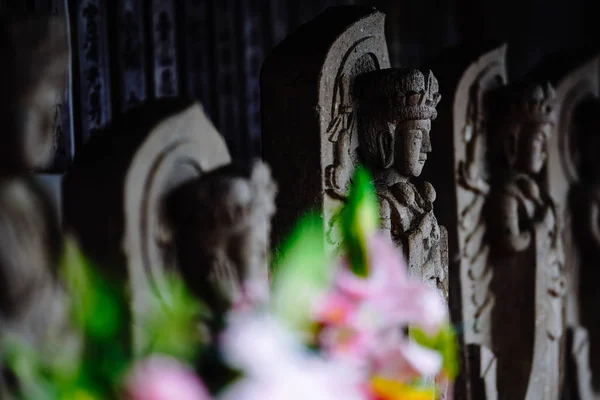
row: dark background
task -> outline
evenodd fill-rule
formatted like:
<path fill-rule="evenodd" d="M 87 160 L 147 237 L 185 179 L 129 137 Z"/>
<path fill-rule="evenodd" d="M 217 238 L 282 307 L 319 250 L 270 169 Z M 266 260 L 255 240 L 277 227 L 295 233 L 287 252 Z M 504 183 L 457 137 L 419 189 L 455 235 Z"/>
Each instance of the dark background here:
<path fill-rule="evenodd" d="M 522 77 L 546 56 L 559 51 L 593 45 L 600 39 L 600 21 L 596 12 L 598 0 L 392 0 L 385 1 L 347 0 L 61 0 L 44 1 L 17 0 L 0 2 L 0 10 L 8 11 L 65 13 L 67 4 L 73 52 L 72 85 L 66 104 L 57 105 L 56 127 L 61 136 L 60 150 L 53 167 L 46 172 L 63 173 L 73 156 L 93 131 L 133 105 L 148 98 L 176 96 L 193 96 L 200 99 L 215 125 L 225 137 L 235 158 L 260 157 L 260 96 L 258 79 L 262 62 L 268 52 L 291 31 L 329 6 L 353 3 L 371 5 L 386 13 L 389 50 L 393 65 L 418 67 L 450 47 L 493 41 L 508 41 L 509 76 L 511 80 Z"/>

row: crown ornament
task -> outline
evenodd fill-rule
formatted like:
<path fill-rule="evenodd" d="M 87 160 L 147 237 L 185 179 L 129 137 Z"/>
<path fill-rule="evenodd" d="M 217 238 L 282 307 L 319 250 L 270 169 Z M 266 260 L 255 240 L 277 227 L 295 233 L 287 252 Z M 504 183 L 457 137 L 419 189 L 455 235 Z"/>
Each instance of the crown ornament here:
<path fill-rule="evenodd" d="M 544 84 L 534 84 L 527 87 L 521 93 L 517 101 L 515 109 L 515 116 L 518 122 L 523 123 L 543 124 L 548 123 L 555 124 L 557 117 L 557 98 L 555 89 L 548 81 Z"/>
<path fill-rule="evenodd" d="M 398 68 L 391 68 L 366 73 L 357 77 L 354 86 L 354 94 L 359 103 L 359 107 L 378 108 L 380 112 L 388 111 L 387 117 L 397 123 L 409 120 L 434 120 L 437 116 L 436 107 L 441 98 L 438 81 L 430 70 L 424 72 L 418 69 Z"/>

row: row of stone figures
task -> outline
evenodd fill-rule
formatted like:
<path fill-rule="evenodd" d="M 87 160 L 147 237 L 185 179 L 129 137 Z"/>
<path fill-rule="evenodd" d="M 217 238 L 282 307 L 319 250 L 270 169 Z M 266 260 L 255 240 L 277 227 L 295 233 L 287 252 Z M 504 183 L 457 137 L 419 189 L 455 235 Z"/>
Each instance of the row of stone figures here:
<path fill-rule="evenodd" d="M 76 239 L 87 258 L 111 277 L 128 283 L 134 322 L 145 312 L 151 294 L 158 294 L 167 305 L 169 301 L 161 285 L 166 271 L 176 271 L 182 275 L 192 292 L 200 296 L 216 313 L 225 309 L 240 295 L 268 296 L 268 277 L 267 260 L 276 186 L 266 165 L 259 161 L 241 164 L 232 163 L 227 146 L 198 103 L 181 99 L 149 102 L 112 121 L 86 143 L 62 181 L 62 222 L 50 197 L 33 172 L 52 157 L 55 146 L 52 125 L 56 102 L 65 91 L 69 60 L 68 31 L 63 18 L 43 17 L 0 18 L 0 41 L 9 55 L 0 67 L 3 94 L 0 170 L 0 338 L 12 334 L 29 341 L 42 351 L 63 353 L 80 344 L 68 329 L 67 298 L 57 276 L 64 239 L 68 236 Z M 9 399 L 9 380 L 0 367 L 0 399 Z M 139 348 L 139 332 L 132 326 L 132 347 Z M 242 287 L 241 281 L 252 283 L 252 287 Z"/>
<path fill-rule="evenodd" d="M 273 231 L 276 244 L 304 210 L 318 208 L 324 213 L 323 227 L 329 249 L 335 252 L 340 242 L 335 213 L 343 204 L 354 166 L 360 163 L 371 169 L 380 203 L 383 229 L 404 253 L 412 276 L 419 277 L 447 299 L 453 320 L 460 332 L 462 371 L 455 388 L 456 399 L 547 400 L 600 398 L 600 317 L 594 313 L 600 302 L 595 286 L 600 274 L 594 264 L 600 254 L 600 211 L 598 152 L 600 148 L 600 55 L 574 67 L 572 58 L 541 67 L 521 82 L 510 82 L 506 70 L 506 46 L 480 49 L 458 48 L 432 62 L 427 69 L 391 68 L 384 33 L 384 14 L 369 8 L 343 7 L 329 9 L 290 35 L 267 57 L 261 72 L 261 106 L 263 129 L 263 157 L 271 166 L 279 188 Z"/>
<path fill-rule="evenodd" d="M 73 235 L 91 260 L 130 285 L 133 314 L 143 313 L 150 293 L 161 293 L 160 278 L 167 270 L 180 271 L 193 291 L 222 311 L 242 289 L 238 282 L 249 277 L 260 285 L 268 286 L 267 261 L 271 236 L 276 245 L 305 210 L 321 209 L 327 247 L 334 252 L 341 241 L 335 214 L 342 207 L 353 168 L 360 162 L 372 171 L 380 203 L 383 229 L 405 255 L 411 274 L 424 280 L 446 299 L 461 339 L 462 373 L 455 387 L 456 399 L 600 399 L 600 318 L 594 317 L 596 270 L 592 264 L 600 251 L 600 170 L 595 161 L 600 127 L 600 57 L 591 58 L 577 67 L 549 69 L 542 80 L 510 83 L 506 73 L 506 47 L 450 54 L 426 70 L 391 68 L 384 33 L 384 15 L 373 9 L 349 6 L 329 9 L 285 39 L 264 62 L 261 79 L 264 156 L 274 176 L 261 161 L 242 167 L 232 164 L 227 147 L 197 103 L 183 101 L 152 101 L 109 123 L 84 145 L 63 180 L 61 225 L 43 189 L 34 181 L 32 171 L 52 154 L 53 138 L 48 132 L 55 99 L 63 91 L 69 59 L 65 25 L 52 18 L 2 25 L 0 41 L 16 55 L 1 65 L 0 78 L 5 86 L 2 111 L 0 208 L 0 336 L 10 331 L 36 342 L 68 340 L 64 327 L 64 297 L 55 275 L 63 234 Z M 63 352 L 67 343 L 49 347 Z"/>

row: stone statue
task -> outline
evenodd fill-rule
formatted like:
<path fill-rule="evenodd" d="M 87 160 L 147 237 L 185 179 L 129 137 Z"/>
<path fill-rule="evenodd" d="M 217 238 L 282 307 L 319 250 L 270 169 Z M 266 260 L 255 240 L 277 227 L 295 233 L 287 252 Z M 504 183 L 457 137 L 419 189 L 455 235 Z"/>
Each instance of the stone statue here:
<path fill-rule="evenodd" d="M 450 302 L 453 319 L 461 321 L 462 369 L 455 388 L 458 398 L 487 399 L 558 399 L 563 393 L 566 334 L 565 315 L 566 282 L 560 201 L 555 203 L 554 176 L 549 172 L 559 160 L 553 152 L 560 108 L 556 92 L 549 83 L 536 84 L 529 80 L 523 85 L 509 84 L 506 69 L 506 44 L 496 48 L 461 47 L 453 49 L 430 65 L 440 70 L 439 83 L 453 99 L 440 105 L 436 125 L 453 134 L 440 136 L 438 145 L 446 149 L 447 156 L 436 157 L 425 177 L 439 190 L 436 215 L 442 225 L 449 227 Z M 582 335 L 575 338 L 580 344 Z"/>
<path fill-rule="evenodd" d="M 405 69 L 390 69 L 384 26 L 385 15 L 369 7 L 342 6 L 330 8 L 282 41 L 265 61 L 261 73 L 261 106 L 263 122 L 263 157 L 273 168 L 274 177 L 278 184 L 278 212 L 274 218 L 274 243 L 278 244 L 302 213 L 315 208 L 323 212 L 326 247 L 330 252 L 338 252 L 341 240 L 337 215 L 345 203 L 350 178 L 357 163 L 363 163 L 373 171 L 380 199 L 384 228 L 407 256 L 411 273 L 419 277 L 441 292 L 442 297 L 447 298 L 447 251 L 445 230 L 437 224 L 432 207 L 436 192 L 430 184 L 419 185 L 412 180 L 420 174 L 431 147 L 429 136 L 430 125 L 436 114 L 435 107 L 440 98 L 435 77 L 429 72 Z"/>
<path fill-rule="evenodd" d="M 236 300 L 242 290 L 247 296 L 266 296 L 268 284 L 267 256 L 269 249 L 270 219 L 274 211 L 275 188 L 265 164 L 256 163 L 248 167 L 233 166 L 224 140 L 206 116 L 198 103 L 175 99 L 162 99 L 132 108 L 120 119 L 116 119 L 92 137 L 78 155 L 63 181 L 64 216 L 66 229 L 77 237 L 85 254 L 108 273 L 122 279 L 129 279 L 134 322 L 146 312 L 150 296 L 157 295 L 168 306 L 169 298 L 162 285 L 167 271 L 182 274 L 190 288 L 218 312 Z M 135 325 L 134 330 L 134 348 L 139 349 L 143 334 Z M 247 277 L 252 287 L 241 287 L 241 280 Z"/>
<path fill-rule="evenodd" d="M 268 300 L 268 279 L 267 272 L 271 218 L 275 211 L 274 202 L 276 187 L 271 177 L 269 168 L 262 162 L 256 161 L 249 167 L 231 164 L 217 169 L 174 190 L 167 201 L 167 207 L 174 234 L 179 266 L 185 279 L 189 283 L 196 294 L 206 301 L 213 310 L 224 312 L 234 303 L 241 301 L 264 302 Z"/>
<path fill-rule="evenodd" d="M 548 159 L 547 144 L 556 122 L 556 92 L 549 83 L 542 85 L 529 85 L 525 89 L 511 92 L 514 99 L 507 127 L 500 132 L 504 153 L 504 171 L 492 189 L 490 215 L 493 250 L 494 277 L 492 285 L 497 298 L 492 325 L 500 325 L 508 320 L 520 329 L 511 333 L 495 330 L 493 335 L 494 351 L 498 358 L 498 384 L 499 398 L 558 399 L 562 385 L 562 365 L 561 346 L 563 346 L 565 285 L 564 260 L 556 210 L 545 183 L 540 176 Z"/>
<path fill-rule="evenodd" d="M 428 156 L 432 149 L 430 135 L 431 123 L 436 117 L 436 106 L 441 97 L 438 91 L 438 82 L 430 71 L 424 72 L 414 69 L 385 69 L 360 75 L 355 79 L 354 92 L 357 104 L 356 113 L 358 128 L 358 153 L 360 158 L 373 174 L 380 205 L 382 228 L 405 254 L 411 275 L 420 277 L 431 286 L 441 291 L 447 297 L 446 265 L 444 263 L 447 239 L 445 229 L 439 226 L 433 212 L 433 203 L 437 194 L 432 185 L 426 181 L 419 187 L 412 180 L 420 175 Z"/>

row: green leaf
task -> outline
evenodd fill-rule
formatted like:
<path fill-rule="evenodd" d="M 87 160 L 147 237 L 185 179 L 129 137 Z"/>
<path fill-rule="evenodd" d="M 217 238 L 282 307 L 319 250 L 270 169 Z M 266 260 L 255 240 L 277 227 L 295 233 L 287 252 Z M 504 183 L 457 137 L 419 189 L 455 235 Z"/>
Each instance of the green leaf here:
<path fill-rule="evenodd" d="M 359 166 L 355 171 L 346 204 L 341 212 L 341 225 L 343 238 L 344 248 L 349 258 L 352 270 L 356 274 L 363 277 L 368 275 L 368 251 L 367 247 L 369 237 L 375 233 L 379 227 L 379 209 L 377 197 L 372 181 L 371 177 L 367 170 Z"/>
<path fill-rule="evenodd" d="M 324 246 L 323 221 L 321 216 L 314 214 L 310 214 L 301 219 L 291 234 L 284 243 L 274 264 L 272 303 L 274 313 L 296 332 L 302 334 L 309 334 L 312 326 L 313 300 L 327 289 L 331 281 L 333 264 L 327 259 Z"/>
<path fill-rule="evenodd" d="M 417 344 L 436 351 L 440 353 L 443 359 L 443 370 L 446 376 L 451 380 L 455 379 L 459 372 L 458 344 L 455 331 L 451 325 L 446 324 L 439 330 L 437 334 L 432 336 L 417 328 L 410 328 L 410 336 Z"/>
<path fill-rule="evenodd" d="M 150 303 L 150 309 L 142 318 L 145 346 L 147 353 L 159 353 L 172 356 L 190 363 L 194 363 L 204 343 L 200 333 L 200 323 L 210 316 L 208 309 L 189 292 L 184 282 L 177 275 L 167 275 L 163 287 L 167 292 L 165 298 L 169 298 L 169 305 L 157 296 L 153 296 Z"/>
<path fill-rule="evenodd" d="M 35 349 L 27 343 L 16 337 L 5 337 L 2 342 L 2 352 L 3 356 L 0 363 L 17 378 L 19 383 L 18 388 L 18 398 L 26 400 L 59 400 L 59 389 L 55 380 L 51 379 L 46 373 L 42 359 L 37 353 Z"/>
<path fill-rule="evenodd" d="M 128 369 L 132 361 L 131 352 L 131 320 L 129 306 L 123 285 L 114 284 L 89 262 L 82 253 L 74 239 L 67 238 L 65 245 L 60 271 L 73 303 L 72 314 L 76 327 L 80 330 L 84 344 L 84 351 L 79 372 L 77 378 L 78 382 L 85 382 L 88 386 L 94 384 L 98 393 L 118 385 L 123 373 Z M 71 385 L 68 389 L 80 387 Z"/>
<path fill-rule="evenodd" d="M 61 266 L 61 274 L 74 301 L 74 317 L 76 322 L 89 336 L 100 339 L 111 339 L 118 335 L 121 331 L 130 321 L 128 313 L 129 306 L 122 288 L 111 284 L 95 270 L 81 252 L 76 242 L 69 237 L 66 241 Z"/>

